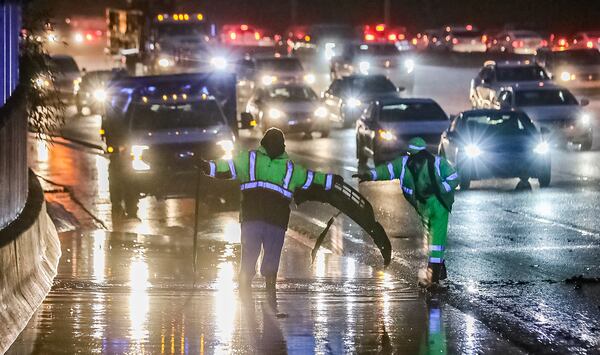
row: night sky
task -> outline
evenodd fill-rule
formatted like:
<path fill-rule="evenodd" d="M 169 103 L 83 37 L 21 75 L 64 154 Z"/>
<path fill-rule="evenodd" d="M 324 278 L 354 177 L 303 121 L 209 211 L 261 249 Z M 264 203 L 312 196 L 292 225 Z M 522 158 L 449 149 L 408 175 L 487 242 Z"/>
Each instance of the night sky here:
<path fill-rule="evenodd" d="M 568 32 L 583 29 L 600 29 L 600 0 L 391 0 L 392 8 L 392 22 L 397 25 L 403 25 L 414 31 L 421 29 L 440 26 L 449 23 L 474 23 L 483 28 L 498 28 L 507 23 L 526 28 Z M 277 30 L 285 29 L 290 23 L 290 0 L 224 0 L 206 1 L 178 0 L 180 5 L 189 9 L 199 8 L 219 23 L 237 23 L 246 22 Z M 345 22 L 357 25 L 383 21 L 383 0 L 296 0 L 298 4 L 298 22 L 305 24 L 320 22 Z M 75 11 L 79 14 L 95 14 L 102 15 L 104 7 L 109 4 L 115 5 L 124 4 L 124 0 L 55 0 L 57 15 L 67 15 Z"/>

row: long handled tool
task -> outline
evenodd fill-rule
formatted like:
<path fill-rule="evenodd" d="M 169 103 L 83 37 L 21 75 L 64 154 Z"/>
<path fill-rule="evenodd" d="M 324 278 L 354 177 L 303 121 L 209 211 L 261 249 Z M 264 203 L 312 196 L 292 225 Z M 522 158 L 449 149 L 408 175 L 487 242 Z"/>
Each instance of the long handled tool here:
<path fill-rule="evenodd" d="M 200 183 L 202 172 L 200 168 L 197 168 L 198 173 L 196 181 L 195 200 L 194 226 L 193 235 L 193 261 L 194 283 L 194 287 L 196 282 L 197 260 L 197 239 L 199 224 L 200 199 Z"/>
<path fill-rule="evenodd" d="M 311 252 L 311 259 L 312 257 L 311 263 L 314 263 L 318 250 L 323 242 L 325 237 L 327 234 L 336 217 L 337 217 L 341 214 L 341 210 L 339 212 L 330 218 L 325 229 L 323 230 L 317 239 L 315 243 L 315 245 Z"/>

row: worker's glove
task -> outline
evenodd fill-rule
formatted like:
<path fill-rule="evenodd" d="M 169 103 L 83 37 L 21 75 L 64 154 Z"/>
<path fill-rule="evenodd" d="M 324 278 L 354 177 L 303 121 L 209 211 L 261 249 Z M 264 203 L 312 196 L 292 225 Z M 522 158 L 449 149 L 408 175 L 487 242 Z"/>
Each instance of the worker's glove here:
<path fill-rule="evenodd" d="M 371 179 L 371 174 L 367 172 L 363 172 L 363 173 L 352 174 L 352 178 L 356 178 L 359 179 L 359 182 L 370 181 Z"/>

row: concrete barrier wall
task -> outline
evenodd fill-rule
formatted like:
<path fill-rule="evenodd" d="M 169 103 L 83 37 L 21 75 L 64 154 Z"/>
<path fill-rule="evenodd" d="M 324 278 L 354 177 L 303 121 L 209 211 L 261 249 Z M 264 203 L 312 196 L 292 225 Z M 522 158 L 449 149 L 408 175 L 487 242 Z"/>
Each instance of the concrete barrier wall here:
<path fill-rule="evenodd" d="M 25 207 L 19 217 L 0 232 L 0 354 L 4 353 L 24 328 L 51 288 L 60 256 L 60 244 L 56 230 L 47 213 L 42 189 L 36 177 L 30 172 L 29 177 L 29 193 Z"/>

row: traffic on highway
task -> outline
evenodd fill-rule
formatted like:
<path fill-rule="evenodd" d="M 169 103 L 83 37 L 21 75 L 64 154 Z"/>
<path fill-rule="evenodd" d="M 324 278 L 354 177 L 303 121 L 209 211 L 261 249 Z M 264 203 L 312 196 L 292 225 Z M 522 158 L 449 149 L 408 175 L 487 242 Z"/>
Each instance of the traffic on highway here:
<path fill-rule="evenodd" d="M 50 70 L 34 77 L 34 89 L 59 94 L 61 124 L 50 132 L 29 133 L 29 167 L 41 182 L 49 215 L 59 234 L 62 254 L 51 290 L 6 354 L 52 353 L 311 354 L 600 353 L 600 139 L 600 27 L 582 23 L 511 20 L 506 14 L 461 22 L 450 13 L 431 9 L 432 21 L 412 21 L 402 14 L 403 4 L 382 0 L 381 15 L 361 17 L 361 5 L 304 4 L 297 0 L 279 6 L 255 1 L 291 20 L 284 26 L 245 7 L 240 13 L 181 1 L 100 1 L 95 15 L 67 13 L 56 16 L 40 30 L 22 29 L 45 46 Z M 513 2 L 502 8 L 509 13 L 534 10 Z M 543 10 L 559 19 L 559 8 Z M 354 14 L 336 20 L 337 10 Z"/>

